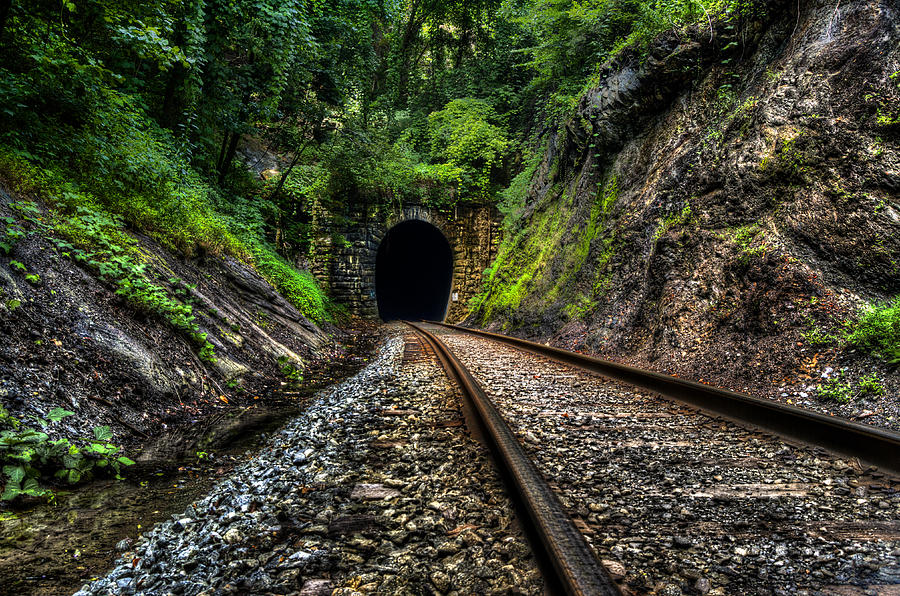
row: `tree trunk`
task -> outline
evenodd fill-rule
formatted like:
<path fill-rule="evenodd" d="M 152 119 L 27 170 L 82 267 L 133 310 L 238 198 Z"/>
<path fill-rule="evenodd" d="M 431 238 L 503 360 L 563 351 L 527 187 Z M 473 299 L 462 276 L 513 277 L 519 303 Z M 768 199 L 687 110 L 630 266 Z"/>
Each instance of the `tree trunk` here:
<path fill-rule="evenodd" d="M 178 125 L 182 114 L 182 110 L 177 97 L 177 92 L 179 88 L 184 81 L 186 75 L 186 71 L 180 63 L 174 66 L 166 84 L 160 116 L 162 126 L 174 131 Z"/>
<path fill-rule="evenodd" d="M 282 190 L 287 178 L 295 165 L 297 164 L 307 143 L 304 143 L 297 152 L 286 170 L 282 174 L 275 188 L 271 194 L 268 200 L 274 200 Z"/>
<path fill-rule="evenodd" d="M 226 130 L 223 134 L 222 144 L 215 164 L 216 171 L 221 171 L 222 164 L 227 148 L 230 137 L 230 132 Z"/>
<path fill-rule="evenodd" d="M 5 28 L 6 22 L 9 15 L 12 3 L 12 0 L 0 0 L 0 40 L 2 40 L 3 35 Z"/>
<path fill-rule="evenodd" d="M 230 169 L 231 163 L 236 153 L 237 146 L 240 136 L 238 133 L 231 133 L 232 135 L 225 156 L 220 165 L 218 183 L 220 186 L 224 184 L 225 179 Z"/>
<path fill-rule="evenodd" d="M 460 32 L 460 38 L 455 59 L 454 69 L 459 69 L 463 61 L 465 51 L 469 44 L 469 31 L 470 30 L 466 29 Z"/>
<path fill-rule="evenodd" d="M 179 104 L 177 93 L 179 88 L 185 81 L 187 74 L 187 70 L 181 62 L 176 62 L 172 67 L 166 82 L 160 115 L 161 125 L 174 131 L 177 126 L 182 115 L 182 108 Z M 182 8 L 176 22 L 178 23 L 172 42 L 176 46 L 184 49 L 186 32 L 187 8 Z"/>
<path fill-rule="evenodd" d="M 401 42 L 399 50 L 400 64 L 398 86 L 397 90 L 398 98 L 402 103 L 406 98 L 409 79 L 410 61 L 410 53 L 414 40 L 417 38 L 422 25 L 418 18 L 419 2 L 414 0 L 410 8 L 410 13 Z"/>

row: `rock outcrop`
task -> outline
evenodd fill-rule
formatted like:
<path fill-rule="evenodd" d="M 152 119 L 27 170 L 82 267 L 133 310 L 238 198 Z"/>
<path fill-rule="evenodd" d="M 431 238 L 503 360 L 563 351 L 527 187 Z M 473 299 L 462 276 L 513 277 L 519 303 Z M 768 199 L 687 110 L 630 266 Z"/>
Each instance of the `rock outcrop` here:
<path fill-rule="evenodd" d="M 170 292 L 191 307 L 197 323 L 214 349 L 214 358 L 200 358 L 195 342 L 159 317 L 133 308 L 90 269 L 63 255 L 46 234 L 36 231 L 15 244 L 9 259 L 0 260 L 0 403 L 17 417 L 42 416 L 55 406 L 76 412 L 62 423 L 62 431 L 90 436 L 90 427 L 107 423 L 115 429 L 117 440 L 155 436 L 172 423 L 187 423 L 214 409 L 233 407 L 267 396 L 285 380 L 285 372 L 302 371 L 312 363 L 333 356 L 340 348 L 331 336 L 337 330 L 312 324 L 249 266 L 230 257 L 183 258 L 166 251 L 149 238 L 134 234 L 143 263 L 161 279 L 170 279 Z M 25 198 L 0 192 L 0 213 L 11 213 L 10 203 Z M 19 262 L 23 270 L 10 265 Z"/>
<path fill-rule="evenodd" d="M 896 376 L 880 361 L 808 339 L 811 334 L 837 331 L 865 305 L 900 293 L 900 68 L 900 4 L 888 0 L 877 2 L 771 2 L 750 19 L 703 23 L 686 34 L 664 34 L 646 54 L 626 53 L 604 68 L 596 86 L 582 97 L 573 118 L 543 134 L 544 151 L 516 226 L 507 231 L 483 297 L 468 321 L 739 389 L 799 401 L 811 392 L 827 365 L 879 371 L 889 391 L 898 389 Z"/>

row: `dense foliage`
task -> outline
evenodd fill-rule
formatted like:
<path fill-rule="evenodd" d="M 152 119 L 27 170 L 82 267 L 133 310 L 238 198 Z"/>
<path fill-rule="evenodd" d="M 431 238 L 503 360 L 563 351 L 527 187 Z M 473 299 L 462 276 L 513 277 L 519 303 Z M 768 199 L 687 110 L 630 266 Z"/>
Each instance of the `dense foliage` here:
<path fill-rule="evenodd" d="M 0 13 L 0 102 L 4 115 L 0 135 L 7 172 L 36 167 L 46 179 L 65 180 L 72 193 L 90 197 L 78 206 L 121 215 L 126 223 L 149 232 L 168 246 L 190 254 L 200 251 L 225 252 L 249 258 L 275 247 L 292 259 L 309 249 L 313 214 L 318 205 L 337 213 L 356 201 L 386 204 L 415 201 L 447 206 L 459 201 L 495 202 L 520 166 L 517 156 L 537 121 L 568 106 L 603 61 L 627 44 L 643 44 L 658 31 L 738 9 L 733 0 L 672 0 L 650 4 L 624 0 L 486 0 L 449 2 L 432 0 L 167 0 L 150 4 L 125 0 L 6 0 Z M 277 154 L 283 160 L 260 182 L 246 149 Z"/>
<path fill-rule="evenodd" d="M 317 213 L 345 217 L 357 203 L 379 206 L 416 202 L 448 209 L 458 202 L 496 203 L 504 214 L 507 233 L 485 293 L 476 300 L 483 314 L 516 307 L 542 257 L 541 247 L 515 255 L 518 220 L 548 131 L 562 122 L 608 61 L 629 47 L 643 52 L 660 32 L 687 27 L 738 26 L 763 4 L 749 0 L 474 0 L 165 0 L 154 3 L 112 0 L 7 0 L 0 3 L 0 168 L 10 186 L 42 195 L 54 209 L 50 228 L 65 252 L 97 269 L 130 304 L 158 314 L 189 335 L 200 351 L 207 346 L 194 327 L 190 307 L 171 294 L 172 285 L 148 275 L 126 237 L 130 230 L 145 231 L 169 248 L 186 254 L 227 253 L 251 263 L 308 316 L 320 321 L 329 317 L 327 301 L 310 275 L 295 268 L 315 242 Z M 889 332 L 896 308 L 892 304 L 865 315 L 852 343 L 895 359 L 896 343 Z M 581 264 L 607 208 L 605 200 L 595 210 L 568 260 Z M 0 248 L 4 253 L 23 234 L 22 221 L 8 220 L 0 231 Z M 606 238 L 605 259 L 616 249 L 614 239 Z M 257 162 L 274 163 L 266 172 Z"/>
<path fill-rule="evenodd" d="M 311 78 L 290 76 L 305 61 L 315 61 L 318 48 L 309 31 L 321 8 L 304 2 L 146 2 L 76 1 L 7 2 L 0 24 L 0 105 L 5 116 L 0 123 L 0 169 L 11 187 L 43 195 L 55 211 L 50 233 L 73 244 L 67 251 L 98 269 L 128 301 L 158 313 L 192 337 L 208 353 L 208 346 L 193 326 L 190 306 L 178 302 L 159 281 L 149 277 L 123 234 L 126 225 L 151 234 L 164 245 L 185 254 L 228 253 L 253 263 L 307 315 L 319 321 L 328 317 L 322 292 L 307 276 L 294 270 L 273 251 L 264 226 L 252 225 L 263 218 L 263 201 L 252 202 L 242 211 L 234 210 L 236 195 L 253 195 L 254 185 L 234 160 L 239 139 L 261 122 L 278 118 L 284 105 L 305 94 L 315 85 Z"/>

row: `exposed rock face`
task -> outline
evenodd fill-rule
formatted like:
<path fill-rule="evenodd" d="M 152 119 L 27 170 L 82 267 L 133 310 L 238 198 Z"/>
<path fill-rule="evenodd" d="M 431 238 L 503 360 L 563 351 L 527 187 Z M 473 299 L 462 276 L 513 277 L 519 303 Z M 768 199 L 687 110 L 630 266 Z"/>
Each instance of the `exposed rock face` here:
<path fill-rule="evenodd" d="M 344 219 L 328 215 L 321 218 L 318 223 L 320 234 L 315 243 L 312 269 L 317 278 L 328 288 L 332 297 L 338 302 L 347 306 L 352 313 L 371 318 L 378 318 L 376 294 L 376 260 L 380 242 L 391 227 L 403 221 L 418 220 L 432 224 L 442 232 L 449 242 L 453 255 L 453 281 L 447 320 L 453 322 L 462 320 L 468 313 L 468 301 L 482 289 L 482 273 L 490 264 L 495 255 L 499 236 L 499 224 L 497 212 L 493 207 L 460 206 L 447 213 L 417 205 L 407 205 L 382 214 L 368 208 L 358 209 Z"/>
<path fill-rule="evenodd" d="M 16 244 L 9 258 L 0 262 L 0 403 L 18 417 L 41 416 L 57 405 L 77 414 L 64 420 L 62 431 L 90 435 L 90 426 L 110 423 L 120 441 L 134 436 L 154 437 L 170 423 L 199 418 L 203 411 L 240 405 L 281 385 L 286 364 L 301 370 L 314 360 L 330 357 L 338 347 L 325 332 L 303 316 L 251 268 L 235 259 L 208 256 L 200 260 L 176 257 L 146 237 L 136 236 L 142 261 L 162 279 L 175 279 L 169 291 L 177 291 L 181 302 L 191 305 L 197 323 L 215 350 L 215 361 L 198 357 L 197 347 L 160 317 L 136 311 L 90 271 L 60 254 L 49 240 L 36 232 Z M 24 272 L 9 266 L 11 258 L 39 276 L 39 282 L 29 281 Z M 8 212 L 13 197 L 0 191 L 0 216 Z"/>
<path fill-rule="evenodd" d="M 821 366 L 837 356 L 807 342 L 802 334 L 813 326 L 834 330 L 863 303 L 900 293 L 900 86 L 900 6 L 896 1 L 839 3 L 830 1 L 797 4 L 772 2 L 752 21 L 699 26 L 689 36 L 663 36 L 645 57 L 626 55 L 604 69 L 602 83 L 583 97 L 574 116 L 561 131 L 547 132 L 544 158 L 536 172 L 517 227 L 502 243 L 485 295 L 470 321 L 711 381 L 764 393 L 818 378 Z"/>

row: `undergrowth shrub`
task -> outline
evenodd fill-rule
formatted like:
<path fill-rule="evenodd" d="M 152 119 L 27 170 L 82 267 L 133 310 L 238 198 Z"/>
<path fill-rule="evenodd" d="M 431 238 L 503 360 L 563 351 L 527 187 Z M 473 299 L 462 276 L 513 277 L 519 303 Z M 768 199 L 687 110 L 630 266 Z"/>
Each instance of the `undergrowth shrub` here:
<path fill-rule="evenodd" d="M 229 222 L 214 210 L 212 188 L 202 183 L 196 175 L 189 173 L 176 175 L 172 171 L 160 174 L 171 178 L 152 192 L 143 192 L 98 178 L 82 182 L 67 169 L 57 165 L 46 167 L 34 164 L 27 154 L 0 146 L 0 171 L 15 184 L 17 191 L 37 193 L 47 198 L 58 211 L 71 214 L 82 208 L 114 214 L 126 223 L 145 232 L 166 247 L 189 256 L 201 250 L 214 254 L 230 254 L 238 258 L 246 258 L 249 252 L 229 228 Z"/>
<path fill-rule="evenodd" d="M 48 412 L 45 418 L 30 416 L 39 428 L 25 427 L 20 420 L 10 415 L 8 411 L 0 404 L 0 462 L 2 466 L 3 490 L 0 499 L 8 501 L 23 497 L 43 497 L 53 500 L 54 492 L 40 483 L 50 481 L 72 485 L 90 478 L 97 473 L 113 475 L 119 480 L 122 467 L 133 465 L 134 461 L 121 454 L 121 448 L 109 442 L 113 435 L 109 426 L 93 427 L 93 437 L 51 439 L 45 430 L 74 413 L 58 407 Z"/>
<path fill-rule="evenodd" d="M 178 331 L 183 333 L 198 347 L 201 358 L 208 361 L 214 361 L 213 348 L 197 325 L 192 306 L 173 297 L 167 289 L 154 281 L 154 275 L 148 271 L 147 263 L 141 262 L 142 256 L 136 241 L 124 231 L 121 217 L 104 213 L 79 206 L 75 214 L 56 218 L 54 229 L 76 244 L 54 238 L 55 243 L 64 256 L 85 264 L 97 271 L 101 278 L 115 286 L 115 292 L 138 310 L 158 315 Z"/>
<path fill-rule="evenodd" d="M 855 384 L 847 378 L 846 370 L 841 370 L 831 378 L 821 383 L 817 388 L 817 394 L 820 399 L 841 403 L 848 403 L 856 399 L 870 397 L 876 397 L 884 394 L 885 389 L 881 381 L 875 373 L 861 377 Z"/>
<path fill-rule="evenodd" d="M 880 356 L 892 364 L 900 364 L 900 295 L 883 305 L 872 305 L 865 308 L 857 321 L 851 325 L 847 338 L 849 343 L 869 351 Z"/>
<path fill-rule="evenodd" d="M 66 239 L 55 241 L 63 254 L 96 270 L 102 277 L 116 286 L 116 292 L 139 310 L 160 315 L 176 329 L 186 334 L 199 349 L 202 358 L 209 361 L 214 359 L 212 347 L 197 327 L 191 307 L 174 298 L 154 277 L 143 262 L 138 243 L 125 229 L 128 224 L 147 232 L 167 248 L 190 254 L 199 248 L 214 254 L 229 254 L 251 265 L 306 316 L 315 321 L 330 320 L 329 305 L 321 289 L 309 273 L 295 269 L 262 239 L 262 218 L 258 208 L 250 208 L 254 221 L 249 232 L 243 220 L 219 212 L 218 206 L 229 202 L 198 182 L 180 185 L 171 180 L 163 186 L 169 191 L 168 200 L 157 203 L 140 194 L 117 194 L 111 189 L 88 190 L 65 177 L 59 169 L 40 168 L 15 151 L 0 148 L 0 172 L 15 183 L 17 191 L 36 193 L 46 197 L 52 209 L 52 222 L 35 221 L 48 232 Z"/>
<path fill-rule="evenodd" d="M 257 240 L 250 245 L 254 265 L 263 277 L 270 283 L 290 302 L 307 317 L 316 322 L 322 322 L 332 320 L 329 312 L 330 306 L 324 294 L 314 278 L 309 272 L 299 270 L 293 267 L 271 247 L 261 240 Z"/>

